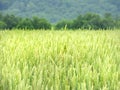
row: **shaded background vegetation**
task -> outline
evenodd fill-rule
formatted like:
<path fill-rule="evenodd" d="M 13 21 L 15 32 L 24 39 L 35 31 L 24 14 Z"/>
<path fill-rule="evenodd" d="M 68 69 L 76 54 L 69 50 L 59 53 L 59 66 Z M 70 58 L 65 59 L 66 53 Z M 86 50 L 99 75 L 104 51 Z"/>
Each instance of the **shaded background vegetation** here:
<path fill-rule="evenodd" d="M 100 29 L 107 29 L 120 28 L 120 0 L 0 0 L 0 29 L 11 29 L 15 28 L 22 29 L 51 29 L 51 27 L 57 29 Z"/>
<path fill-rule="evenodd" d="M 106 13 L 102 18 L 100 15 L 91 13 L 86 13 L 88 14 L 80 15 L 79 16 L 72 20 L 66 20 L 60 21 L 55 24 L 52 24 L 47 20 L 43 18 L 34 17 L 30 18 L 23 18 L 12 15 L 4 15 L 0 14 L 0 29 L 10 29 L 10 30 L 15 28 L 20 29 L 46 29 L 44 30 L 48 29 L 52 29 L 53 28 L 57 30 L 64 29 L 73 29 L 71 30 L 80 29 L 89 29 L 89 30 L 93 29 L 97 30 L 102 29 L 113 29 L 120 28 L 120 18 L 115 19 L 115 17 L 114 19 L 110 13 Z"/>
<path fill-rule="evenodd" d="M 71 19 L 75 19 L 78 15 L 83 14 L 83 15 L 87 13 L 85 12 L 90 12 L 99 14 L 100 15 L 104 15 L 104 13 L 112 13 L 113 16 L 116 17 L 120 15 L 120 0 L 0 0 L 0 12 L 4 13 L 5 14 L 13 14 L 17 16 L 24 17 L 31 17 L 36 16 L 40 18 L 45 18 L 51 22 L 53 23 L 57 22 L 61 20 L 67 19 L 67 20 Z"/>

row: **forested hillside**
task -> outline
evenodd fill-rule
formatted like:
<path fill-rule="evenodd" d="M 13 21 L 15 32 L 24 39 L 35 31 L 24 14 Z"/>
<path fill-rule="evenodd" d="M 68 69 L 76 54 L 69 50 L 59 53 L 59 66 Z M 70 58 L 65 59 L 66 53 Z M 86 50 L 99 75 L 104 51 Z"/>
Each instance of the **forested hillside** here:
<path fill-rule="evenodd" d="M 54 22 L 65 19 L 72 19 L 81 14 L 84 14 L 88 12 L 93 12 L 102 15 L 106 13 L 111 13 L 115 16 L 119 16 L 120 14 L 120 0 L 0 0 L 0 12 L 5 13 L 14 14 L 18 16 L 28 17 L 36 16 L 48 19 L 49 21 Z"/>

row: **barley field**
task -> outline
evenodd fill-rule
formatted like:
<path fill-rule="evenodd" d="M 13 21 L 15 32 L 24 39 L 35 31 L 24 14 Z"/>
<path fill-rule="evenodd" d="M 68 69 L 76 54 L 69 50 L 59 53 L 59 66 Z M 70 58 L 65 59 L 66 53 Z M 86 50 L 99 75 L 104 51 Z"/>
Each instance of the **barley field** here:
<path fill-rule="evenodd" d="M 97 31 L 93 30 L 79 30 L 73 31 L 68 30 L 64 31 L 60 30 L 61 31 L 49 30 L 31 30 L 33 31 L 25 30 L 27 31 L 21 30 L 12 30 L 10 31 L 6 30 L 2 30 L 4 31 L 0 31 L 0 90 L 120 90 L 120 30 L 101 30 Z"/>

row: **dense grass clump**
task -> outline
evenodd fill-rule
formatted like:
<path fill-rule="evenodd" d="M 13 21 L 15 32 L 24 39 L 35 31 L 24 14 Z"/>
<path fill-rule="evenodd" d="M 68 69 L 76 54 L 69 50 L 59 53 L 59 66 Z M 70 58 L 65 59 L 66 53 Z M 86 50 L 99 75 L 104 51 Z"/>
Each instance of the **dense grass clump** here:
<path fill-rule="evenodd" d="M 112 30 L 107 31 L 101 30 L 103 31 L 86 31 L 88 30 L 80 31 L 33 31 L 27 31 L 13 30 L 11 31 L 0 31 L 0 90 L 119 90 L 120 88 L 120 31 L 116 30 L 112 31 Z"/>

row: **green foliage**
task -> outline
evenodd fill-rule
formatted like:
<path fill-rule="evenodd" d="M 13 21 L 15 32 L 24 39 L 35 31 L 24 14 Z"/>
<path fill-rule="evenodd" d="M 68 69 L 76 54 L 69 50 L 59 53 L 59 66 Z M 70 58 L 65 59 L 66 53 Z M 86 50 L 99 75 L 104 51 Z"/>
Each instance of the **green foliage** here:
<path fill-rule="evenodd" d="M 80 15 L 76 18 L 78 19 L 73 20 L 72 28 L 75 29 L 77 29 L 82 28 L 82 27 L 84 24 L 83 16 L 81 15 Z"/>
<path fill-rule="evenodd" d="M 120 18 L 117 18 L 117 20 L 115 20 L 116 26 L 116 28 L 120 28 Z"/>
<path fill-rule="evenodd" d="M 19 18 L 18 18 L 13 15 L 5 15 L 3 18 L 3 22 L 5 22 L 7 26 L 6 29 L 11 29 L 16 27 L 19 21 Z"/>
<path fill-rule="evenodd" d="M 96 13 L 103 15 L 108 12 L 113 14 L 114 16 L 119 15 L 120 15 L 120 0 L 39 0 L 41 1 L 35 0 L 0 0 L 0 8 L 1 12 L 5 13 L 19 15 L 17 16 L 30 17 L 36 16 L 40 17 L 45 18 L 50 21 L 54 23 L 60 21 L 58 20 L 62 20 L 66 18 L 67 20 L 70 19 L 70 20 L 75 18 L 73 17 L 77 17 L 80 14 L 85 14 L 89 12 Z"/>
<path fill-rule="evenodd" d="M 110 13 L 106 13 L 104 16 L 104 18 L 102 22 L 102 23 L 106 30 L 107 28 L 111 29 L 114 28 L 117 23 L 116 24 L 114 19 L 113 21 L 112 15 Z"/>
<path fill-rule="evenodd" d="M 41 19 L 37 17 L 33 17 L 32 20 L 29 18 L 21 19 L 18 24 L 17 27 L 19 29 L 45 29 L 43 30 L 47 29 L 51 29 L 51 25 L 46 19 L 42 19 L 41 17 Z"/>
<path fill-rule="evenodd" d="M 6 29 L 7 26 L 5 22 L 1 21 L 0 22 L 0 29 Z"/>
<path fill-rule="evenodd" d="M 33 17 L 32 21 L 34 29 L 46 29 L 44 30 L 49 29 L 51 29 L 51 25 L 46 19 L 42 19 L 41 17 L 41 19 L 37 17 Z"/>
<path fill-rule="evenodd" d="M 3 18 L 3 16 L 1 12 L 0 14 L 0 20 L 4 19 Z"/>
<path fill-rule="evenodd" d="M 22 20 L 18 23 L 17 28 L 22 29 L 33 29 L 32 21 L 29 19 L 27 18 Z"/>
<path fill-rule="evenodd" d="M 55 29 L 59 30 L 57 29 L 92 29 L 96 30 L 101 29 L 107 29 L 120 28 L 120 17 L 116 18 L 118 19 L 113 18 L 113 16 L 109 13 L 107 13 L 103 16 L 105 17 L 99 16 L 101 15 L 90 13 L 88 13 L 84 15 L 79 15 L 76 19 L 70 20 L 59 21 L 57 24 L 56 22 Z M 0 14 L 1 28 L 6 29 L 11 29 L 15 28 L 22 29 L 42 29 L 46 30 L 47 29 L 51 29 L 52 26 L 51 23 L 49 23 L 46 19 L 42 18 L 35 17 L 31 18 L 23 18 L 17 17 L 13 15 L 4 15 Z"/>
<path fill-rule="evenodd" d="M 32 20 L 33 25 L 35 29 L 40 29 L 41 28 L 40 23 L 41 25 L 40 20 L 38 17 L 33 17 Z"/>
<path fill-rule="evenodd" d="M 56 28 L 58 29 L 65 28 L 63 27 L 68 26 L 68 29 L 92 29 L 96 30 L 101 29 L 109 29 L 118 28 L 119 24 L 119 21 L 116 21 L 116 20 L 112 18 L 111 14 L 107 13 L 103 16 L 105 17 L 100 17 L 100 15 L 91 13 L 88 13 L 84 15 L 79 15 L 76 19 L 75 18 L 71 24 L 70 21 L 63 21 L 59 22 L 56 24 Z"/>
<path fill-rule="evenodd" d="M 86 29 L 97 29 L 102 28 L 98 25 L 100 24 L 100 20 L 101 20 L 100 16 L 96 14 L 88 13 L 89 14 L 85 14 L 83 18 L 84 23 L 83 28 Z"/>
<path fill-rule="evenodd" d="M 102 20 L 100 16 L 98 15 L 94 15 L 93 17 L 89 22 L 91 26 L 91 29 L 104 29 L 101 27 L 102 21 Z"/>
<path fill-rule="evenodd" d="M 51 30 L 45 31 L 29 31 L 17 30 L 15 29 L 11 31 L 0 31 L 0 90 L 119 90 L 120 88 L 120 42 L 119 44 L 120 38 L 120 30 L 116 30 L 104 31 L 106 30 L 98 31 L 81 30 L 73 31 L 49 31 Z"/>
<path fill-rule="evenodd" d="M 58 22 L 55 26 L 56 29 L 71 29 L 72 23 L 73 22 L 67 21 L 62 21 Z"/>

